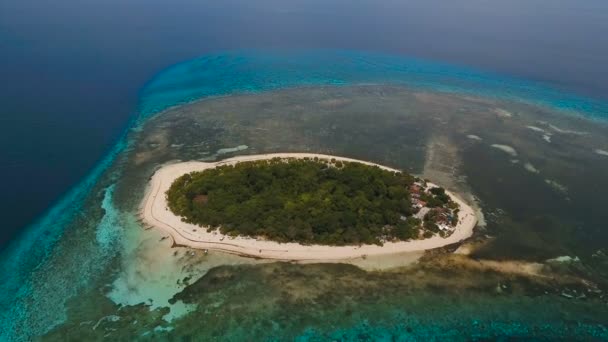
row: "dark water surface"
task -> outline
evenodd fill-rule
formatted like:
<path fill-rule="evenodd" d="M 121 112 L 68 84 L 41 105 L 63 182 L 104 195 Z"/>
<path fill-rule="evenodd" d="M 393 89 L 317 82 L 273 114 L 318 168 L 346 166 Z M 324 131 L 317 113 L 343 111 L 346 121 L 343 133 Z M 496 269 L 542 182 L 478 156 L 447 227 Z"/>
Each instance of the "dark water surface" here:
<path fill-rule="evenodd" d="M 483 1 L 413 1 L 405 3 L 394 1 L 241 1 L 113 1 L 105 2 L 60 0 L 51 3 L 7 0 L 0 3 L 0 66 L 2 107 L 0 111 L 0 175 L 12 180 L 1 185 L 0 204 L 6 214 L 0 234 L 0 246 L 86 174 L 115 141 L 136 107 L 138 90 L 154 73 L 168 65 L 211 51 L 239 48 L 335 48 L 366 49 L 399 53 L 474 66 L 548 82 L 569 90 L 600 97 L 607 93 L 608 67 L 605 62 L 608 46 L 596 40 L 608 31 L 608 4 L 599 0 L 581 2 L 559 1 L 514 1 L 489 4 Z"/>

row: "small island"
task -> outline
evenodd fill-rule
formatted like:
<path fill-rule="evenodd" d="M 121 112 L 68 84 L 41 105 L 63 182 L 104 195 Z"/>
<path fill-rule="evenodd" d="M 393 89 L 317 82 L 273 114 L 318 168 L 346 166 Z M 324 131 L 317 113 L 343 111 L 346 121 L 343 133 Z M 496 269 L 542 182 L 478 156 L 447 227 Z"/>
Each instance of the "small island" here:
<path fill-rule="evenodd" d="M 151 181 L 151 188 L 144 200 L 142 215 L 145 222 L 168 231 L 176 244 L 205 249 L 220 250 L 243 255 L 286 260 L 335 260 L 430 249 L 457 242 L 470 236 L 476 221 L 472 208 L 444 189 L 405 172 L 379 165 L 347 158 L 315 154 L 270 154 L 237 157 L 215 163 L 189 162 L 165 166 L 156 172 Z"/>

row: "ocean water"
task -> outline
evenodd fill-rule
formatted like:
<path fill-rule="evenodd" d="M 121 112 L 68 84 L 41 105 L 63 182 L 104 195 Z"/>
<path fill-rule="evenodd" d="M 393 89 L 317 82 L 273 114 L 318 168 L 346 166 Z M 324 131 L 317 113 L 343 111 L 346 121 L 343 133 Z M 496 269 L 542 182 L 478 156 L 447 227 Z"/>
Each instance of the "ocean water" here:
<path fill-rule="evenodd" d="M 522 101 L 543 105 L 590 118 L 607 119 L 608 107 L 605 101 L 575 95 L 555 89 L 549 85 L 447 64 L 406 57 L 367 52 L 340 50 L 303 51 L 238 51 L 209 55 L 173 66 L 160 73 L 148 83 L 141 93 L 140 112 L 145 116 L 164 110 L 172 106 L 211 96 L 225 95 L 237 92 L 247 93 L 274 90 L 289 87 L 317 85 L 341 85 L 373 83 L 391 83 L 431 90 Z"/>
<path fill-rule="evenodd" d="M 570 94 L 540 83 L 478 71 L 462 67 L 385 54 L 345 50 L 257 50 L 252 51 L 234 51 L 208 55 L 172 66 L 156 75 L 141 91 L 138 110 L 118 142 L 82 183 L 75 187 L 52 208 L 49 213 L 27 229 L 26 233 L 5 252 L 2 259 L 2 273 L 0 305 L 6 309 L 0 315 L 1 336 L 3 340 L 18 340 L 41 334 L 67 318 L 58 308 L 63 307 L 66 299 L 101 285 L 95 282 L 120 258 L 120 242 L 126 230 L 137 226 L 135 213 L 122 213 L 112 200 L 114 186 L 121 179 L 125 154 L 132 149 L 134 140 L 147 120 L 169 108 L 205 98 L 247 93 L 259 93 L 288 88 L 311 86 L 345 86 L 361 84 L 386 84 L 401 85 L 422 90 L 490 98 L 494 100 L 514 100 L 549 107 L 566 115 L 575 115 L 602 121 L 608 116 L 608 102 Z M 386 328 L 370 326 L 363 322 L 352 327 L 352 332 L 337 331 L 331 335 L 377 336 L 381 340 Z M 302 338 L 316 340 L 314 329 L 306 332 Z M 487 329 L 503 329 L 506 336 L 512 327 L 499 325 Z M 605 329 L 599 326 L 599 334 L 605 334 Z M 581 327 L 590 331 L 597 327 Z M 77 256 L 80 260 L 66 261 Z"/>
<path fill-rule="evenodd" d="M 111 1 L 102 2 L 59 0 L 52 3 L 41 3 L 30 0 L 5 0 L 0 3 L 0 90 L 3 105 L 0 109 L 0 173 L 11 180 L 0 193 L 0 204 L 8 213 L 0 230 L 0 249 L 4 249 L 10 240 L 36 219 L 73 186 L 86 177 L 116 143 L 131 116 L 136 115 L 138 93 L 145 82 L 169 65 L 214 52 L 245 48 L 312 49 L 321 48 L 378 51 L 470 66 L 549 83 L 565 91 L 606 98 L 608 67 L 605 62 L 608 47 L 599 40 L 608 29 L 608 4 L 602 0 L 589 0 L 581 2 L 542 0 L 532 2 L 524 0 L 505 1 L 488 6 L 484 1 L 395 0 L 363 1 L 332 0 L 328 1 L 231 0 L 222 2 L 181 0 L 171 2 L 156 0 Z M 52 182 L 40 177 L 38 170 L 43 170 Z"/>

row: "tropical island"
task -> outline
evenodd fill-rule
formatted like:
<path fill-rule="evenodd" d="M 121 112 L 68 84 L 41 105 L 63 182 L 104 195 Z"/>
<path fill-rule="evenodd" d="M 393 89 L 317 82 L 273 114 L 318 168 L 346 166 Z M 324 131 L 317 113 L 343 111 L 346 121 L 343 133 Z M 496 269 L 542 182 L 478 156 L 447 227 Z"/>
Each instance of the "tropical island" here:
<path fill-rule="evenodd" d="M 472 208 L 445 189 L 401 171 L 372 163 L 340 157 L 315 154 L 270 154 L 238 157 L 214 163 L 190 162 L 167 165 L 158 170 L 152 178 L 151 187 L 144 201 L 142 215 L 145 222 L 168 231 L 176 244 L 258 257 L 291 260 L 332 260 L 431 249 L 457 242 L 471 235 L 476 219 Z"/>

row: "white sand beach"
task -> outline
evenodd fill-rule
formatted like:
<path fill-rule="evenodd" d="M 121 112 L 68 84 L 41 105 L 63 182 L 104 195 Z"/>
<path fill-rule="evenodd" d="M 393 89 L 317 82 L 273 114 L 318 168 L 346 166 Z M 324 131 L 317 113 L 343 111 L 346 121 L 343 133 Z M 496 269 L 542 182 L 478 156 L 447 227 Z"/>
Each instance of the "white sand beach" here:
<path fill-rule="evenodd" d="M 450 236 L 443 238 L 437 235 L 427 239 L 386 243 L 382 246 L 374 245 L 347 246 L 307 245 L 295 243 L 281 243 L 246 237 L 231 237 L 223 235 L 217 231 L 208 232 L 206 228 L 184 222 L 168 209 L 165 193 L 176 178 L 194 171 L 201 171 L 221 165 L 234 164 L 245 161 L 251 161 L 275 158 L 311 158 L 330 159 L 357 162 L 369 165 L 376 165 L 386 170 L 399 171 L 391 168 L 363 161 L 334 156 L 308 153 L 279 153 L 271 154 L 240 156 L 212 163 L 194 161 L 177 163 L 164 166 L 155 172 L 151 180 L 142 203 L 141 215 L 145 224 L 161 229 L 173 239 L 175 245 L 186 246 L 199 249 L 215 250 L 245 256 L 268 259 L 302 261 L 328 262 L 374 256 L 411 252 L 418 252 L 441 247 L 461 241 L 471 236 L 477 220 L 474 210 L 462 200 L 452 193 L 447 191 L 454 201 L 460 205 L 459 222 Z"/>

